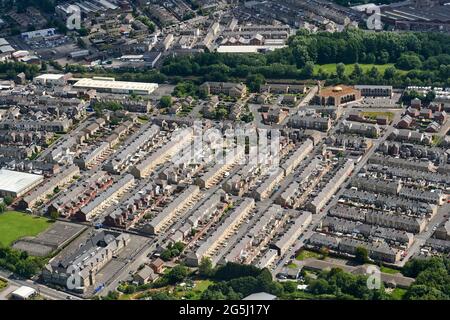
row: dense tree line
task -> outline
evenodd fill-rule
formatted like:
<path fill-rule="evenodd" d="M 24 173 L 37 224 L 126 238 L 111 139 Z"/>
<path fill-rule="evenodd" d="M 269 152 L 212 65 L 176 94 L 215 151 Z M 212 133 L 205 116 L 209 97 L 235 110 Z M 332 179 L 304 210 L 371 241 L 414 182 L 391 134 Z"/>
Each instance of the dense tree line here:
<path fill-rule="evenodd" d="M 22 72 L 24 73 L 27 79 L 31 79 L 35 76 L 37 75 L 40 70 L 40 67 L 36 65 L 30 65 L 25 63 L 17 62 L 1 62 L 0 65 L 0 75 L 3 75 L 3 78 L 9 79 L 11 80 L 15 78 L 17 74 L 21 73 Z"/>
<path fill-rule="evenodd" d="M 166 60 L 160 72 L 168 76 L 198 77 L 205 81 L 226 81 L 238 78 L 253 79 L 249 84 L 256 88 L 261 79 L 306 79 L 316 78 L 327 80 L 333 83 L 342 82 L 353 83 L 392 84 L 398 86 L 411 84 L 444 86 L 450 84 L 450 36 L 436 33 L 397 33 L 387 32 L 371 33 L 352 29 L 339 33 L 324 33 L 310 34 L 306 31 L 302 31 L 289 39 L 287 47 L 265 54 L 245 54 L 203 53 L 191 56 L 176 57 Z M 322 70 L 314 73 L 314 66 L 332 63 L 342 64 L 394 64 L 395 67 L 388 68 L 382 73 L 375 67 L 365 72 L 356 65 L 349 76 L 344 72 L 328 73 Z"/>
<path fill-rule="evenodd" d="M 435 33 L 421 33 L 407 32 L 403 33 L 391 32 L 381 32 L 375 33 L 352 29 L 339 33 L 331 33 L 323 32 L 311 35 L 306 31 L 300 31 L 296 36 L 289 38 L 289 46 L 280 50 L 273 58 L 278 59 L 280 54 L 288 58 L 299 67 L 303 67 L 308 60 L 318 64 L 335 63 L 377 63 L 381 64 L 390 63 L 396 63 L 401 58 L 405 56 L 419 57 L 419 59 L 424 60 L 444 54 L 450 54 L 450 35 Z M 448 56 L 444 58 L 444 63 L 448 64 Z M 421 65 L 413 65 L 417 68 Z"/>
<path fill-rule="evenodd" d="M 448 258 L 434 257 L 429 259 L 418 259 L 412 260 L 406 263 L 403 269 L 403 273 L 404 275 L 416 278 L 415 282 L 409 287 L 403 299 L 412 300 L 450 300 L 450 259 Z"/>
<path fill-rule="evenodd" d="M 317 279 L 309 279 L 307 291 L 308 292 L 322 298 L 345 299 L 380 300 L 389 299 L 389 296 L 385 293 L 383 285 L 380 289 L 371 290 L 367 287 L 367 277 L 362 275 L 356 275 L 342 271 L 342 269 L 334 268 L 329 271 L 323 271 L 318 275 Z"/>
<path fill-rule="evenodd" d="M 216 283 L 208 287 L 202 294 L 201 300 L 238 300 L 253 293 L 262 292 L 267 292 L 279 296 L 284 292 L 283 285 L 278 282 L 273 281 L 271 273 L 268 269 L 260 269 L 251 265 L 244 265 L 233 263 L 228 263 L 213 269 L 208 259 L 204 259 L 199 268 L 199 273 L 216 281 Z"/>
<path fill-rule="evenodd" d="M 29 278 L 39 273 L 44 266 L 44 260 L 38 257 L 29 256 L 25 251 L 20 251 L 7 247 L 0 247 L 0 267 L 8 270 L 22 277 Z"/>

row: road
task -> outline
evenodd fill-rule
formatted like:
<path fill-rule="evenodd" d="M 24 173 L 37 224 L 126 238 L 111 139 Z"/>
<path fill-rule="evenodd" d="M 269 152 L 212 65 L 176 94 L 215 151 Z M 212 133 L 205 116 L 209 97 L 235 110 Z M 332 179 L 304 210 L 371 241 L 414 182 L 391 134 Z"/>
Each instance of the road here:
<path fill-rule="evenodd" d="M 45 298 L 52 300 L 68 300 L 66 299 L 75 300 L 83 300 L 76 296 L 50 288 L 44 285 L 38 283 L 32 280 L 24 280 L 13 278 L 12 273 L 0 270 L 0 276 L 8 280 L 9 283 L 19 287 L 26 286 L 30 287 L 34 289 L 41 295 Z"/>

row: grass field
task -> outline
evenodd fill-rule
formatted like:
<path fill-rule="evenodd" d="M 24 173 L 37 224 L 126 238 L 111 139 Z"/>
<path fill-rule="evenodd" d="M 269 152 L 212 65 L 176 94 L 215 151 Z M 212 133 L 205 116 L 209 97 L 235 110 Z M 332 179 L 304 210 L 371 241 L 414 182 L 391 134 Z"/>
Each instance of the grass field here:
<path fill-rule="evenodd" d="M 0 214 L 0 244 L 4 246 L 8 246 L 15 241 L 26 236 L 35 236 L 49 228 L 52 222 L 45 218 L 38 217 L 23 213 L 15 211 L 7 211 L 7 212 Z"/>
<path fill-rule="evenodd" d="M 400 271 L 396 269 L 390 268 L 385 266 L 381 266 L 380 269 L 381 272 L 391 274 L 395 274 L 400 273 Z"/>
<path fill-rule="evenodd" d="M 372 64 L 359 64 L 364 73 L 365 72 L 366 72 L 375 66 L 382 75 L 386 69 L 390 67 L 394 67 L 395 68 L 394 64 L 384 64 L 380 65 Z M 314 72 L 317 74 L 319 71 L 321 68 L 324 72 L 336 74 L 336 65 L 338 64 L 324 64 L 322 65 L 315 65 Z M 349 76 L 353 71 L 354 69 L 354 64 L 346 64 L 345 73 L 345 75 Z M 404 71 L 397 69 L 395 69 L 399 72 L 404 72 Z"/>
<path fill-rule="evenodd" d="M 396 300 L 401 300 L 407 291 L 407 290 L 400 288 L 395 288 L 390 294 L 393 299 Z"/>
<path fill-rule="evenodd" d="M 214 282 L 210 280 L 201 280 L 197 282 L 195 282 L 194 290 L 199 292 L 201 293 L 207 289 L 210 285 L 214 284 Z"/>
<path fill-rule="evenodd" d="M 370 112 L 362 112 L 362 115 L 366 117 L 367 118 L 374 120 L 379 116 L 383 117 L 387 117 L 390 123 L 392 121 L 394 117 L 394 113 L 390 112 L 372 112 L 368 111 Z"/>
<path fill-rule="evenodd" d="M 318 253 L 312 251 L 306 250 L 301 250 L 298 255 L 297 254 L 296 260 L 304 260 L 310 258 L 322 259 L 322 255 Z"/>

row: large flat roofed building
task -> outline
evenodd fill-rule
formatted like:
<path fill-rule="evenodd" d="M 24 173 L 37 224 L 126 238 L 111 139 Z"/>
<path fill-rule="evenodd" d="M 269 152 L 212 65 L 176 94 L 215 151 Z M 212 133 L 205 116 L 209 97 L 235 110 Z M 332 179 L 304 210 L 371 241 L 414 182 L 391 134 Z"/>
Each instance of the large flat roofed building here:
<path fill-rule="evenodd" d="M 68 79 L 71 78 L 72 74 L 68 73 L 69 74 L 44 74 L 37 76 L 32 81 L 36 84 L 49 86 L 50 85 L 64 85 L 66 84 Z"/>
<path fill-rule="evenodd" d="M 74 88 L 83 89 L 94 89 L 98 91 L 123 94 L 124 93 L 130 94 L 133 93 L 143 95 L 149 95 L 158 88 L 158 84 L 154 83 L 133 82 L 117 81 L 113 78 L 94 77 L 93 79 L 87 78 L 83 78 L 77 81 L 73 86 Z"/>
<path fill-rule="evenodd" d="M 53 36 L 56 34 L 56 29 L 54 28 L 47 28 L 49 29 L 44 29 L 31 31 L 27 32 L 21 33 L 21 38 L 25 40 L 28 40 L 38 38 L 43 38 Z"/>
<path fill-rule="evenodd" d="M 320 89 L 313 99 L 313 102 L 319 105 L 329 105 L 337 107 L 353 102 L 361 100 L 361 91 L 352 87 L 342 85 L 342 86 L 329 87 Z"/>
<path fill-rule="evenodd" d="M 388 86 L 368 85 L 355 85 L 355 89 L 360 90 L 362 96 L 381 97 L 392 97 L 393 93 L 393 88 L 392 86 Z"/>
<path fill-rule="evenodd" d="M 36 186 L 43 181 L 44 177 L 40 175 L 32 174 L 21 172 L 12 171 L 3 169 L 0 169 L 0 196 L 4 197 L 6 196 L 10 196 L 14 198 L 21 196 Z"/>

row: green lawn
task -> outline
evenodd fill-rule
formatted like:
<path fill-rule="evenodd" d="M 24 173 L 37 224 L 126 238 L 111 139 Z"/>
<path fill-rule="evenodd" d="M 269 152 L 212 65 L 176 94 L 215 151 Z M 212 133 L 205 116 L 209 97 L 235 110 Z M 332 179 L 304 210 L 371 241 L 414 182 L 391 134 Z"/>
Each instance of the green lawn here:
<path fill-rule="evenodd" d="M 407 291 L 407 290 L 400 288 L 396 288 L 390 293 L 391 297 L 395 300 L 401 300 Z"/>
<path fill-rule="evenodd" d="M 375 66 L 382 75 L 386 69 L 390 67 L 394 67 L 395 68 L 394 64 L 390 63 L 392 64 L 384 64 L 380 65 L 372 64 L 359 64 L 364 73 L 365 72 L 366 72 Z M 320 68 L 325 72 L 330 73 L 336 73 L 336 65 L 338 64 L 324 64 L 322 65 L 315 65 L 314 71 L 316 75 L 317 74 Z M 354 68 L 354 64 L 346 64 L 345 74 L 348 76 L 353 72 Z M 398 72 L 404 72 L 404 71 L 397 69 Z"/>
<path fill-rule="evenodd" d="M 312 251 L 306 250 L 301 250 L 298 255 L 297 254 L 296 260 L 304 260 L 310 258 L 322 259 L 322 255 L 318 253 Z"/>
<path fill-rule="evenodd" d="M 202 292 L 206 290 L 209 286 L 213 284 L 214 282 L 210 280 L 200 280 L 202 281 L 195 282 L 195 285 L 193 289 L 196 291 Z"/>
<path fill-rule="evenodd" d="M 362 112 L 362 115 L 369 119 L 376 120 L 377 117 L 384 117 L 388 118 L 389 122 L 391 122 L 395 116 L 393 112 L 386 112 L 368 111 L 366 112 Z"/>
<path fill-rule="evenodd" d="M 400 271 L 396 269 L 390 268 L 385 266 L 381 266 L 380 269 L 380 271 L 384 273 L 393 274 L 400 273 Z"/>
<path fill-rule="evenodd" d="M 15 241 L 26 236 L 35 236 L 49 228 L 52 223 L 52 221 L 45 218 L 38 217 L 23 213 L 15 211 L 9 211 L 4 213 L 0 214 L 0 244 L 4 246 L 8 246 Z"/>

